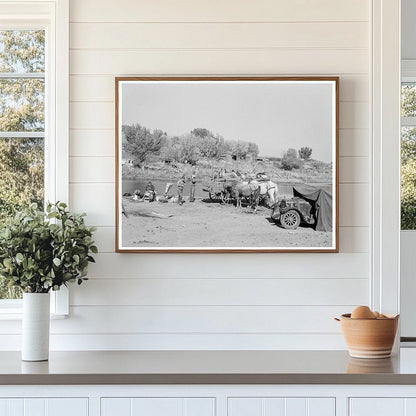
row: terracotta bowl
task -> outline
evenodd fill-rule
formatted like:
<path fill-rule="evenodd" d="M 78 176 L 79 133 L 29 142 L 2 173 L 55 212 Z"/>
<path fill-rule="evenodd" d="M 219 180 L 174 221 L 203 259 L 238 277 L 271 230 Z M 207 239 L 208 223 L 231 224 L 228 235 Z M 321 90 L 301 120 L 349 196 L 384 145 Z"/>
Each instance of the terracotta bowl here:
<path fill-rule="evenodd" d="M 399 315 L 391 316 L 381 319 L 352 319 L 350 314 L 343 314 L 340 319 L 342 331 L 348 347 L 350 356 L 356 358 L 367 358 L 371 359 L 378 358 L 386 358 L 390 357 L 398 326 Z"/>

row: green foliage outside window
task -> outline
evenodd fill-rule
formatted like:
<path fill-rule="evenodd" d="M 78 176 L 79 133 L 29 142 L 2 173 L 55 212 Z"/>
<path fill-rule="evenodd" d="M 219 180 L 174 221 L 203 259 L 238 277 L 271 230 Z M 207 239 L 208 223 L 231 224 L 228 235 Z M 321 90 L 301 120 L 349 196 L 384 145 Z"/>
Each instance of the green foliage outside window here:
<path fill-rule="evenodd" d="M 44 196 L 44 138 L 13 138 L 0 136 L 0 222 L 4 223 L 9 218 L 22 209 L 33 203 L 43 206 Z M 44 80 L 40 78 L 15 78 L 9 76 L 0 80 L 0 132 L 44 132 Z M 16 74 L 37 73 L 43 73 L 45 69 L 45 31 L 20 31 L 0 30 L 0 73 Z M 0 298 L 17 298 L 22 295 L 18 289 L 8 287 L 4 280 L 0 278 Z"/>
<path fill-rule="evenodd" d="M 402 127 L 401 134 L 401 223 L 401 229 L 406 230 L 412 230 L 416 229 L 416 126 L 414 127 Z M 401 93 L 402 97 L 401 104 L 401 117 L 416 117 L 416 84 L 406 83 L 402 85 Z"/>

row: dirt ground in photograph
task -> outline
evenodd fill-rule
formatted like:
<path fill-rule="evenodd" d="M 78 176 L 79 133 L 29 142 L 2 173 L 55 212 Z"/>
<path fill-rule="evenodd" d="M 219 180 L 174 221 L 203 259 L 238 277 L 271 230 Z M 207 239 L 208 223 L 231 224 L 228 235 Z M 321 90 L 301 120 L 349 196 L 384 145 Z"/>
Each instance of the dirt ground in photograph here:
<path fill-rule="evenodd" d="M 232 204 L 224 205 L 199 199 L 192 203 L 186 201 L 182 206 L 176 203 L 142 202 L 135 201 L 130 198 L 123 198 L 123 204 L 127 217 L 123 215 L 122 226 L 123 247 L 147 247 L 151 248 L 166 247 L 205 247 L 209 248 L 226 247 L 250 247 L 254 248 L 263 247 L 279 248 L 310 247 L 331 247 L 332 241 L 332 232 L 321 232 L 301 226 L 295 230 L 286 230 L 277 225 L 270 217 L 270 209 L 263 207 L 258 207 L 254 213 L 249 207 L 237 208 Z"/>

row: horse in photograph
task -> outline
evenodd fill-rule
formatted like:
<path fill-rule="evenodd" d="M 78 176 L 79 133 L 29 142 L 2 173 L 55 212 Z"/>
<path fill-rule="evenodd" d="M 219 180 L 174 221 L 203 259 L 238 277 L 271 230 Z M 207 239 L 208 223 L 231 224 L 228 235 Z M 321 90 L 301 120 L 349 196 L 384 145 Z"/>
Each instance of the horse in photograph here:
<path fill-rule="evenodd" d="M 268 207 L 272 207 L 277 202 L 278 196 L 278 184 L 270 180 L 268 181 L 256 182 L 259 184 L 260 188 L 260 199 L 261 199 L 265 200 Z"/>
<path fill-rule="evenodd" d="M 260 193 L 260 185 L 254 181 L 252 182 L 240 182 L 236 184 L 233 190 L 233 195 L 236 201 L 236 208 L 241 207 L 241 201 L 244 197 L 249 200 L 249 204 L 253 210 L 255 209 L 259 199 Z"/>

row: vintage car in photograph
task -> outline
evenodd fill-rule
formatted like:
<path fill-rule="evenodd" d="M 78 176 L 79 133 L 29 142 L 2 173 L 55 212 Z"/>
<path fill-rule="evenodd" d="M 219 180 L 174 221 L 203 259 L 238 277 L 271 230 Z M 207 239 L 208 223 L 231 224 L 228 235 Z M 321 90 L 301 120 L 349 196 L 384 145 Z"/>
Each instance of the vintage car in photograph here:
<path fill-rule="evenodd" d="M 279 222 L 284 229 L 297 229 L 301 223 L 312 225 L 315 224 L 315 218 L 311 213 L 312 205 L 301 197 L 293 197 L 291 198 L 284 198 L 279 200 L 272 209 L 271 218 L 274 220 Z"/>
<path fill-rule="evenodd" d="M 297 229 L 300 225 L 313 226 L 314 230 L 328 232 L 332 231 L 332 194 L 329 189 L 319 188 L 308 185 L 293 186 L 293 197 L 279 198 L 272 208 L 271 214 L 271 218 L 278 223 L 285 229 Z"/>

